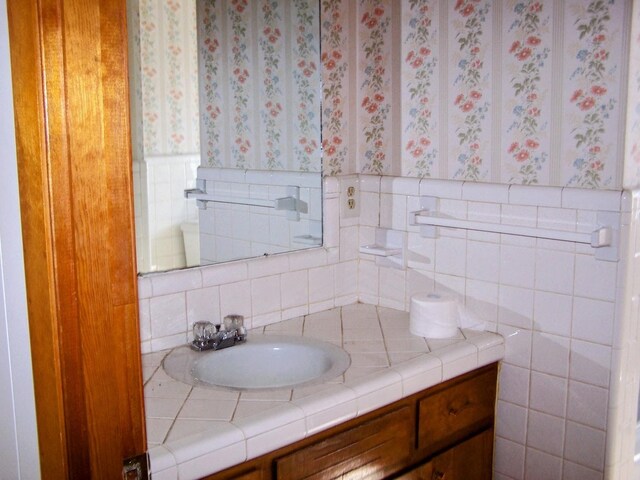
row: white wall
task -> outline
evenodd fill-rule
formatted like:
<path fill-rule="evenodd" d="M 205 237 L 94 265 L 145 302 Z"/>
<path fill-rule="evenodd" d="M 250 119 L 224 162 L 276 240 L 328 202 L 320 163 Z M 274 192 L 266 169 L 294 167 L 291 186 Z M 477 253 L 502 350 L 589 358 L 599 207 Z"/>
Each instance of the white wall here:
<path fill-rule="evenodd" d="M 36 421 L 27 315 L 17 177 L 12 100 L 6 7 L 6 0 L 0 0 L 0 71 L 5 72 L 0 78 L 0 104 L 4 106 L 0 112 L 0 217 L 0 410 L 0 469 L 0 477 L 10 479 L 40 479 L 40 471 Z"/>

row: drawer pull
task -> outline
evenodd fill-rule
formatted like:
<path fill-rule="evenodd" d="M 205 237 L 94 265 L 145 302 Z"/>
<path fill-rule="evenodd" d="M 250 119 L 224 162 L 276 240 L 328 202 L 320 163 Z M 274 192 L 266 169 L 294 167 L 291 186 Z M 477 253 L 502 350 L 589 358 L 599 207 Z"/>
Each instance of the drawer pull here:
<path fill-rule="evenodd" d="M 460 413 L 465 410 L 473 404 L 467 400 L 465 400 L 465 401 L 462 405 L 458 407 L 452 406 L 449 409 L 448 414 L 451 416 L 456 416 Z"/>
<path fill-rule="evenodd" d="M 435 471 L 434 471 L 431 478 L 433 479 L 431 480 L 443 480 L 445 477 L 445 473 L 438 470 L 437 470 Z"/>

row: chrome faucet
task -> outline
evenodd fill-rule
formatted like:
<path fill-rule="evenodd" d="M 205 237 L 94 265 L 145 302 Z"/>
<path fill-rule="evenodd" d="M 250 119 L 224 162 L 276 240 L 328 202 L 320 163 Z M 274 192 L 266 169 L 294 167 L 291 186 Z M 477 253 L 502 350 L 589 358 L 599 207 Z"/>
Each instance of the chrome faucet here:
<path fill-rule="evenodd" d="M 197 351 L 214 350 L 230 347 L 239 343 L 246 341 L 247 333 L 246 329 L 243 324 L 244 317 L 240 315 L 229 315 L 224 318 L 223 323 L 219 324 L 215 324 L 206 321 L 196 322 L 193 325 L 193 330 L 194 338 L 190 345 L 192 349 Z"/>

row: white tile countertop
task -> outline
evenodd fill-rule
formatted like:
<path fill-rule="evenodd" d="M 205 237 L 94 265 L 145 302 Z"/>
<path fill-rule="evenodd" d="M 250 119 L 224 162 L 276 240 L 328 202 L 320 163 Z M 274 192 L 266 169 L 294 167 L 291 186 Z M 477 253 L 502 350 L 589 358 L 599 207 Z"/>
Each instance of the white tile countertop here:
<path fill-rule="evenodd" d="M 154 480 L 196 479 L 256 457 L 383 406 L 454 377 L 501 359 L 504 354 L 503 338 L 496 333 L 461 330 L 456 338 L 432 340 L 412 335 L 409 330 L 409 314 L 405 312 L 363 304 L 353 304 L 250 330 L 248 336 L 278 334 L 312 337 L 339 345 L 351 355 L 351 364 L 344 374 L 326 383 L 289 390 L 242 392 L 227 389 L 195 387 L 173 380 L 164 371 L 160 363 L 170 350 L 143 355 L 146 417 L 151 470 Z"/>

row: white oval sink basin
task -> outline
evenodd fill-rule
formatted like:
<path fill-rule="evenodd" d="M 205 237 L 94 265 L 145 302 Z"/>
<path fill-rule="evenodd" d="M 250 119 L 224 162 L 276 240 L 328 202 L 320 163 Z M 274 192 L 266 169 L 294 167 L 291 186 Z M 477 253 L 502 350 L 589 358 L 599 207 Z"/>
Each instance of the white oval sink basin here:
<path fill-rule="evenodd" d="M 187 347 L 176 348 L 163 360 L 163 367 L 170 376 L 180 381 L 191 385 L 221 387 L 236 389 L 287 389 L 319 383 L 329 380 L 343 373 L 350 364 L 350 357 L 344 350 L 330 343 L 303 337 L 279 336 L 250 336 L 245 343 L 217 351 L 196 352 Z"/>

